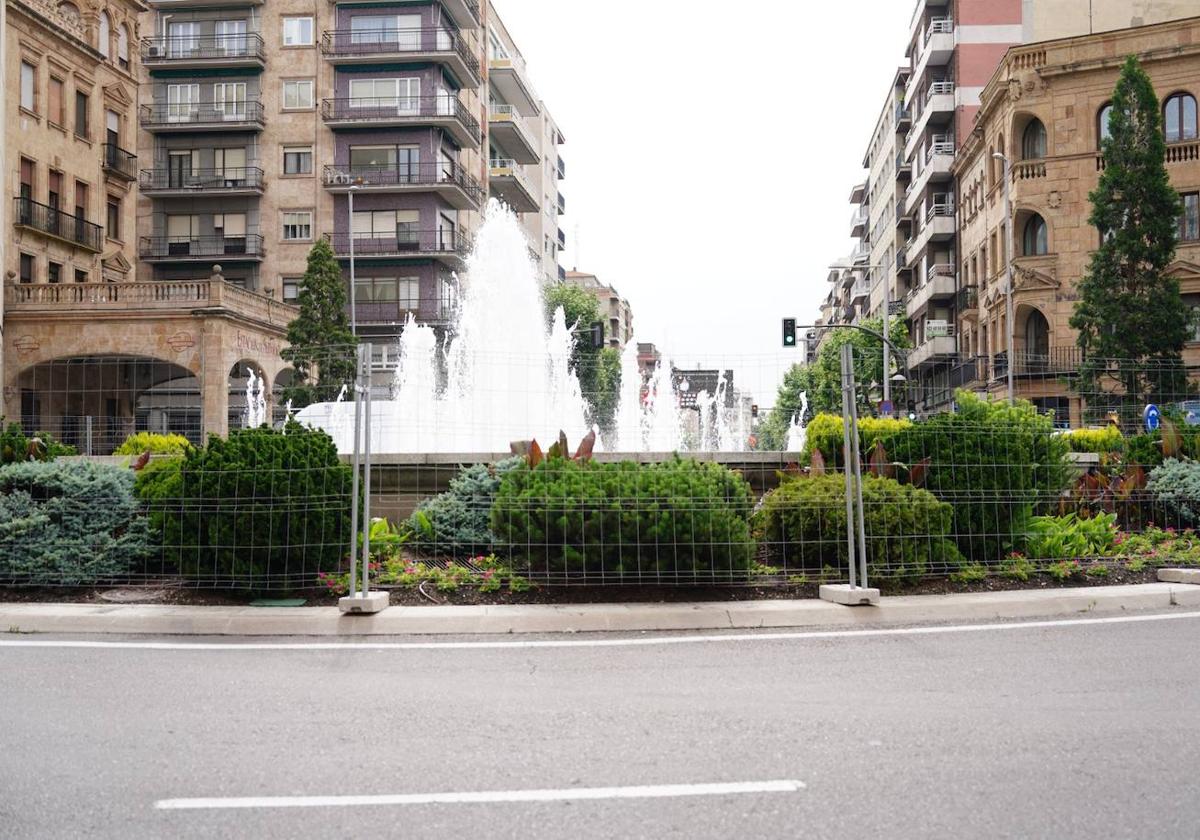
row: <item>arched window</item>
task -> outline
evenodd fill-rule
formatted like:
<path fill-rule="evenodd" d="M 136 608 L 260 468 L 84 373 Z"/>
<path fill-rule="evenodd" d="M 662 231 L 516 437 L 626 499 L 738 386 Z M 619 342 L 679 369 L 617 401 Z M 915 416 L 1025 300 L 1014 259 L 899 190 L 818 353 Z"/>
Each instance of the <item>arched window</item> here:
<path fill-rule="evenodd" d="M 1177 93 L 1167 98 L 1164 105 L 1164 134 L 1167 142 L 1176 142 L 1196 139 L 1199 135 L 1197 121 L 1197 103 L 1194 97 L 1186 93 Z"/>
<path fill-rule="evenodd" d="M 1022 159 L 1028 160 L 1045 158 L 1047 149 L 1047 136 L 1044 124 L 1039 119 L 1035 118 L 1027 124 L 1022 137 Z"/>
<path fill-rule="evenodd" d="M 1101 148 L 1103 141 L 1111 137 L 1110 124 L 1113 108 L 1111 102 L 1103 105 L 1098 113 L 1097 120 L 1097 149 Z"/>
<path fill-rule="evenodd" d="M 1025 351 L 1030 367 L 1045 366 L 1049 359 L 1050 332 L 1048 322 L 1044 315 L 1038 310 L 1032 310 L 1027 317 L 1025 325 Z"/>
<path fill-rule="evenodd" d="M 110 45 L 111 25 L 109 16 L 106 11 L 101 11 L 99 19 L 98 47 L 100 52 L 105 59 L 110 58 Z"/>
<path fill-rule="evenodd" d="M 119 65 L 125 69 L 129 69 L 129 35 L 127 25 L 121 24 L 118 28 L 117 53 Z"/>
<path fill-rule="evenodd" d="M 1026 222 L 1023 231 L 1023 243 L 1022 256 L 1033 256 L 1044 255 L 1048 253 L 1048 229 L 1044 220 L 1039 214 L 1032 214 Z"/>

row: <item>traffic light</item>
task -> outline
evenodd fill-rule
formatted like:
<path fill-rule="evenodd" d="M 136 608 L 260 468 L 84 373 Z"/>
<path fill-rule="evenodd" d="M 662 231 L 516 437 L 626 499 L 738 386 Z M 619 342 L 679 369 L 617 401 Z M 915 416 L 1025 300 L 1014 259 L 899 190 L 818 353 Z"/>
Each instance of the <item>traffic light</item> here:
<path fill-rule="evenodd" d="M 793 348 L 797 346 L 796 327 L 796 318 L 785 318 L 783 321 L 783 346 L 786 348 Z"/>
<path fill-rule="evenodd" d="M 759 414 L 759 408 L 757 404 L 751 405 L 751 414 L 752 418 L 758 418 Z"/>
<path fill-rule="evenodd" d="M 601 349 L 604 345 L 604 327 L 603 322 L 593 322 L 590 328 L 590 335 L 591 347 L 594 349 Z"/>

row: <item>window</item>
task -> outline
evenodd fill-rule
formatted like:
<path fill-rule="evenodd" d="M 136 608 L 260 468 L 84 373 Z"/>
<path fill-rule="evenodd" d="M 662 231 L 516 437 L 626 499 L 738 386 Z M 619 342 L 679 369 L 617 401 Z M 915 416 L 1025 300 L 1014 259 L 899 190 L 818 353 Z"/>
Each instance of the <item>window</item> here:
<path fill-rule="evenodd" d="M 289 211 L 282 213 L 283 240 L 312 240 L 312 211 Z"/>
<path fill-rule="evenodd" d="M 1043 123 L 1038 119 L 1034 118 L 1029 122 L 1024 131 L 1022 139 L 1022 158 L 1026 160 L 1039 159 L 1046 157 L 1047 141 L 1046 130 Z"/>
<path fill-rule="evenodd" d="M 283 46 L 310 46 L 314 43 L 313 38 L 313 17 L 284 17 L 283 22 Z"/>
<path fill-rule="evenodd" d="M 109 16 L 106 11 L 101 11 L 99 18 L 98 37 L 98 48 L 101 54 L 106 60 L 110 58 L 110 47 L 111 25 Z"/>
<path fill-rule="evenodd" d="M 168 84 L 167 89 L 167 122 L 186 122 L 198 116 L 200 104 L 199 85 L 195 83 L 189 84 Z"/>
<path fill-rule="evenodd" d="M 360 15 L 351 18 L 351 44 L 383 44 L 394 45 L 398 51 L 412 51 L 419 50 L 421 46 L 421 15 Z"/>
<path fill-rule="evenodd" d="M 36 84 L 37 70 L 35 66 L 23 61 L 20 70 L 20 107 L 31 112 L 36 112 L 37 107 L 36 90 Z"/>
<path fill-rule="evenodd" d="M 106 208 L 106 235 L 108 239 L 120 240 L 120 226 L 121 210 L 120 199 L 109 197 Z"/>
<path fill-rule="evenodd" d="M 301 277 L 284 277 L 282 280 L 282 299 L 286 302 L 293 302 L 298 301 L 300 288 L 303 278 Z"/>
<path fill-rule="evenodd" d="M 35 281 L 35 256 L 21 252 L 19 262 L 19 279 L 21 283 L 31 283 Z"/>
<path fill-rule="evenodd" d="M 85 139 L 88 139 L 90 135 L 89 112 L 89 98 L 87 94 L 77 91 L 75 95 L 75 136 Z"/>
<path fill-rule="evenodd" d="M 1164 107 L 1164 130 L 1166 142 L 1176 142 L 1196 139 L 1199 135 L 1197 121 L 1197 103 L 1195 98 L 1189 94 L 1179 93 L 1169 97 L 1166 101 Z"/>
<path fill-rule="evenodd" d="M 313 153 L 311 145 L 301 147 L 284 147 L 284 174 L 292 175 L 311 174 L 313 170 Z"/>
<path fill-rule="evenodd" d="M 1181 194 L 1183 206 L 1183 211 L 1179 219 L 1178 230 L 1178 237 L 1180 241 L 1194 242 L 1200 240 L 1200 193 L 1194 192 Z"/>
<path fill-rule="evenodd" d="M 1101 107 L 1098 114 L 1097 137 L 1098 137 L 1097 148 L 1101 148 L 1104 140 L 1108 139 L 1111 135 L 1110 122 L 1112 117 L 1113 107 L 1111 103 L 1107 103 Z"/>
<path fill-rule="evenodd" d="M 65 126 L 66 122 L 65 113 L 65 85 L 63 80 L 52 76 L 49 81 L 48 112 L 47 116 L 50 122 L 59 126 Z"/>
<path fill-rule="evenodd" d="M 312 80 L 295 80 L 283 82 L 283 109 L 311 109 L 313 105 L 314 84 Z"/>
<path fill-rule="evenodd" d="M 75 269 L 74 274 L 74 279 L 76 283 L 86 283 L 90 280 L 88 271 L 83 269 Z"/>
<path fill-rule="evenodd" d="M 349 159 L 351 172 L 357 175 L 364 175 L 369 179 L 384 173 L 395 173 L 396 179 L 399 183 L 413 182 L 417 180 L 419 169 L 419 148 L 415 146 L 352 146 L 349 151 Z"/>
<path fill-rule="evenodd" d="M 223 214 L 214 214 L 213 218 L 214 234 L 218 237 L 225 239 L 244 239 L 246 235 L 246 213 L 225 213 Z"/>
<path fill-rule="evenodd" d="M 218 83 L 213 85 L 213 111 L 221 115 L 224 120 L 239 121 L 245 119 L 247 114 L 247 86 L 245 82 L 232 82 L 228 83 Z"/>
<path fill-rule="evenodd" d="M 397 78 L 395 79 L 361 79 L 351 80 L 349 92 L 351 98 L 350 107 L 357 108 L 395 108 L 402 113 L 418 113 L 420 106 L 420 78 Z"/>
<path fill-rule="evenodd" d="M 48 274 L 47 276 L 48 282 L 57 284 L 61 282 L 62 276 L 62 264 L 52 261 L 48 261 Z"/>
<path fill-rule="evenodd" d="M 229 186 L 247 186 L 247 155 L 245 147 L 232 147 L 214 149 L 214 173 Z"/>
<path fill-rule="evenodd" d="M 117 53 L 119 66 L 124 69 L 129 69 L 129 35 L 127 26 L 123 24 L 118 27 L 118 40 Z"/>
<path fill-rule="evenodd" d="M 1044 255 L 1048 253 L 1048 232 L 1046 223 L 1040 215 L 1034 214 L 1025 223 L 1023 235 L 1023 255 L 1028 256 Z"/>
<path fill-rule="evenodd" d="M 353 232 L 356 239 L 390 239 L 394 238 L 398 241 L 416 243 L 417 239 L 418 211 L 394 210 L 384 211 L 355 211 L 353 219 Z"/>

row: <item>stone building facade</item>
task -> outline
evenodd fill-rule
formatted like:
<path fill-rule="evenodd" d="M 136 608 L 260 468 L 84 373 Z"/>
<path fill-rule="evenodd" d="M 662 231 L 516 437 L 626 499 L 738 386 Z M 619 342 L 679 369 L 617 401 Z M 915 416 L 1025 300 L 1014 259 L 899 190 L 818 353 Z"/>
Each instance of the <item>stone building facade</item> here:
<path fill-rule="evenodd" d="M 633 338 L 633 313 L 629 302 L 613 287 L 604 283 L 595 275 L 572 270 L 565 272 L 565 282 L 575 285 L 587 290 L 596 298 L 599 305 L 599 312 L 604 324 L 606 346 L 620 350 Z"/>
<path fill-rule="evenodd" d="M 1163 105 L 1167 135 L 1166 166 L 1171 182 L 1185 199 L 1177 256 L 1168 273 L 1179 279 L 1186 302 L 1200 312 L 1200 128 L 1197 124 L 1197 102 L 1200 98 L 1200 17 L 1173 22 L 1032 44 L 1010 50 L 984 90 L 976 127 L 963 145 L 955 165 L 959 213 L 959 344 L 971 387 L 1001 395 L 1006 390 L 1008 326 L 1006 322 L 1006 240 L 1009 230 L 1003 203 L 1003 154 L 1012 162 L 1011 179 L 1014 285 L 1014 373 L 1017 394 L 1054 413 L 1061 423 L 1082 423 L 1080 396 L 1069 392 L 1061 376 L 1076 369 L 1081 359 L 1070 324 L 1078 286 L 1101 234 L 1089 224 L 1089 193 L 1096 187 L 1103 164 L 1099 150 L 1108 104 L 1126 56 L 1138 55 Z M 1188 365 L 1200 365 L 1200 336 L 1184 353 Z"/>

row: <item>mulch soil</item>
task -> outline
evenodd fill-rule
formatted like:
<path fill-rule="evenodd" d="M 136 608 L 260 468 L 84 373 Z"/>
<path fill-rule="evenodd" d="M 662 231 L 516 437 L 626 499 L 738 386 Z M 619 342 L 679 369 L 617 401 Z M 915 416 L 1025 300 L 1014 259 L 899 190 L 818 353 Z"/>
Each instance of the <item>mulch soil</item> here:
<path fill-rule="evenodd" d="M 411 606 L 450 605 L 648 603 L 817 598 L 817 584 L 781 585 L 702 586 L 620 585 L 599 586 L 583 584 L 539 587 L 524 593 L 495 592 L 486 594 L 470 587 L 451 592 L 438 592 L 430 584 L 417 589 L 392 589 L 391 604 Z M 135 587 L 25 588 L 0 586 L 0 603 L 38 602 L 112 604 L 126 603 L 209 606 L 246 606 L 258 598 L 305 598 L 305 606 L 335 606 L 338 598 L 324 590 L 261 593 L 189 588 L 176 580 L 142 581 Z M 1149 583 L 1157 580 L 1153 567 L 1136 572 L 1114 567 L 1104 578 L 1078 577 L 1059 582 L 1047 575 L 1035 575 L 1028 582 L 999 577 L 964 583 L 944 578 L 928 578 L 913 582 L 877 581 L 883 595 L 915 595 L 1081 587 Z"/>

